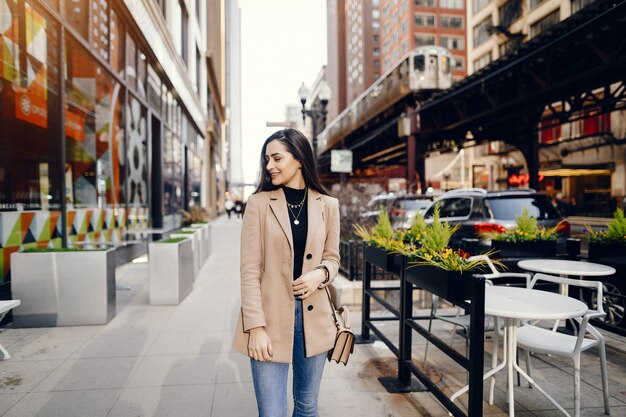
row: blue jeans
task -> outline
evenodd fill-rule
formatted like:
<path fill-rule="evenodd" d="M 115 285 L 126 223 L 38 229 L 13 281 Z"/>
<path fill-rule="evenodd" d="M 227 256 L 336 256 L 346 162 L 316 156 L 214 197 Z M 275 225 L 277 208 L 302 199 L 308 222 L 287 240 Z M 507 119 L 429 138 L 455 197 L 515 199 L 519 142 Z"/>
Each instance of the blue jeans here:
<path fill-rule="evenodd" d="M 317 407 L 319 391 L 323 370 L 327 354 L 323 353 L 309 358 L 305 358 L 305 349 L 302 314 L 302 300 L 296 300 L 294 331 L 294 339 L 292 364 L 293 368 L 293 392 L 294 408 L 293 417 L 317 417 Z M 251 359 L 252 374 L 258 409 L 260 417 L 287 417 L 287 388 L 289 364 L 285 363 L 262 362 Z"/>

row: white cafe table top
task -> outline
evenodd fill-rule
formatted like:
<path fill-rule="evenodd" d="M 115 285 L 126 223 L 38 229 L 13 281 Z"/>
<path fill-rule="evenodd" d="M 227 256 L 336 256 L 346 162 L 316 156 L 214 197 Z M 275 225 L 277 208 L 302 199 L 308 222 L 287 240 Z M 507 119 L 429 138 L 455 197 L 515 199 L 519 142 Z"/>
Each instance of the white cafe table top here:
<path fill-rule="evenodd" d="M 587 313 L 588 309 L 587 305 L 580 301 L 572 298 L 549 292 L 538 290 L 518 287 L 500 286 L 485 286 L 485 314 L 490 315 L 507 318 L 530 319 L 535 319 L 540 320 L 544 319 L 553 320 L 580 317 Z"/>
<path fill-rule="evenodd" d="M 522 269 L 535 272 L 560 275 L 587 276 L 605 276 L 615 274 L 616 270 L 612 267 L 595 263 L 570 260 L 552 259 L 526 259 L 518 262 L 518 266 Z"/>

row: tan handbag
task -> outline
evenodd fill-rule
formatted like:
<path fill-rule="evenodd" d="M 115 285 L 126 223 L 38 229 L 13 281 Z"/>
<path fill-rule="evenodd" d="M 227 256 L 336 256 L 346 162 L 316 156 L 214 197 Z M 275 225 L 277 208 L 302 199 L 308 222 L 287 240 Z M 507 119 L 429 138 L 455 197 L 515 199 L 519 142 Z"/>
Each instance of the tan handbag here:
<path fill-rule="evenodd" d="M 328 352 L 328 360 L 329 362 L 333 360 L 339 363 L 343 363 L 346 367 L 350 356 L 353 353 L 355 341 L 354 334 L 350 327 L 349 310 L 346 306 L 342 306 L 337 309 L 334 307 L 328 287 L 325 287 L 327 293 L 333 316 L 336 325 L 337 331 L 334 347 Z"/>

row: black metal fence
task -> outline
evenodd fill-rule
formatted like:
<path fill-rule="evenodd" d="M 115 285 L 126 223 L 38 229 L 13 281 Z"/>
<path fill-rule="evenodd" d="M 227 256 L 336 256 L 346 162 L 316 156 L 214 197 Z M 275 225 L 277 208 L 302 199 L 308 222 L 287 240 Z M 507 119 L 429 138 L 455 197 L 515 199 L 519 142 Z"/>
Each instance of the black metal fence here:
<path fill-rule="evenodd" d="M 341 258 L 340 267 L 340 272 L 351 281 L 361 279 L 362 252 L 363 242 L 362 240 L 354 240 L 352 239 L 347 241 L 343 240 L 340 241 L 340 254 Z"/>
<path fill-rule="evenodd" d="M 416 390 L 412 387 L 411 374 L 415 376 L 442 404 L 454 417 L 481 417 L 483 413 L 482 406 L 483 390 L 485 295 L 485 278 L 479 275 L 468 277 L 467 289 L 462 299 L 450 300 L 470 312 L 470 326 L 469 357 L 459 354 L 456 350 L 420 324 L 419 320 L 431 319 L 431 316 L 413 316 L 413 290 L 421 287 L 419 274 L 412 273 L 410 279 L 407 278 L 407 258 L 398 256 L 395 263 L 401 258 L 401 267 L 391 272 L 400 278 L 400 287 L 386 287 L 372 286 L 372 279 L 379 268 L 369 261 L 368 257 L 363 254 L 362 330 L 357 343 L 368 343 L 374 340 L 370 331 L 390 349 L 398 359 L 398 378 L 381 378 L 381 381 L 390 392 L 408 392 Z M 447 356 L 468 371 L 469 396 L 467 414 L 454 403 L 449 398 L 422 368 L 418 367 L 412 360 L 412 340 L 414 330 L 438 348 Z M 397 345 L 385 335 L 376 325 L 382 321 L 397 321 L 399 325 L 399 339 Z M 372 298 L 393 315 L 391 317 L 371 317 L 371 302 Z M 379 294 L 380 291 L 397 291 L 400 295 L 400 309 L 396 308 Z M 435 294 L 446 300 L 447 293 Z M 394 380 L 393 384 L 388 380 Z"/>

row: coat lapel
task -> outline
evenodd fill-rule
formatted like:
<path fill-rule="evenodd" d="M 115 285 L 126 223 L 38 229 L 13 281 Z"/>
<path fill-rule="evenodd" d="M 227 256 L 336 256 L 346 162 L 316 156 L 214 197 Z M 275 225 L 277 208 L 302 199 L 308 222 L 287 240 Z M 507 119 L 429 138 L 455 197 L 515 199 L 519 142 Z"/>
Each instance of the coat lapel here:
<path fill-rule="evenodd" d="M 287 204 L 283 189 L 279 188 L 270 192 L 270 207 L 272 211 L 279 223 L 289 243 L 290 248 L 293 255 L 293 239 L 289 216 L 287 209 Z"/>
<path fill-rule="evenodd" d="M 324 203 L 322 199 L 322 195 L 317 191 L 309 189 L 307 199 L 307 207 L 308 215 L 307 224 L 308 222 L 307 231 L 307 237 L 305 249 L 307 254 L 311 252 L 311 246 L 314 241 L 312 240 L 316 237 L 319 230 L 326 230 L 323 226 L 324 216 Z"/>

